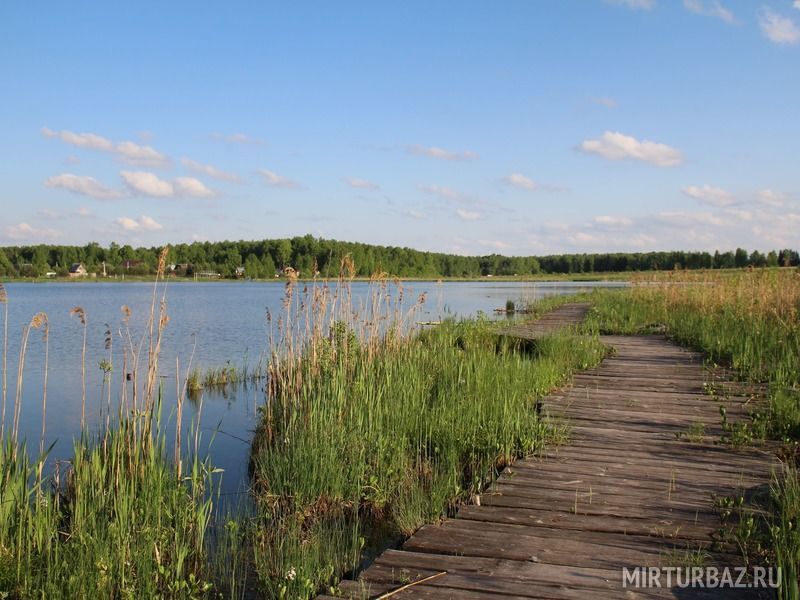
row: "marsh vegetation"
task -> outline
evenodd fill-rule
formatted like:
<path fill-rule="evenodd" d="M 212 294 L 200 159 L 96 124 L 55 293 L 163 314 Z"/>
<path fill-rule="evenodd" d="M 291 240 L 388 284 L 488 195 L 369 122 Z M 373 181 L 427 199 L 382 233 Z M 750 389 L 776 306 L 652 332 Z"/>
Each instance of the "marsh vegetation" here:
<path fill-rule="evenodd" d="M 502 338 L 489 320 L 450 321 L 420 334 L 413 325 L 426 298 L 405 299 L 402 285 L 379 275 L 372 280 L 366 302 L 352 298 L 353 264 L 345 259 L 338 281 L 305 283 L 289 280 L 281 313 L 268 315 L 271 355 L 266 363 L 267 389 L 251 454 L 251 493 L 238 512 L 221 513 L 215 468 L 200 450 L 200 429 L 195 426 L 185 433 L 183 409 L 192 387 L 245 378 L 261 378 L 265 372 L 231 369 L 202 374 L 190 364 L 175 364 L 177 407 L 164 415 L 164 380 L 158 375 L 164 334 L 168 322 L 163 252 L 145 334 L 138 340 L 127 327 L 130 311 L 124 311 L 117 335 L 108 327 L 103 361 L 102 418 L 96 431 L 85 420 L 87 393 L 81 398 L 82 433 L 74 442 L 73 457 L 47 468 L 47 433 L 43 427 L 37 453 L 18 434 L 27 341 L 34 335 L 42 336 L 36 350 L 48 353 L 48 316 L 38 313 L 23 332 L 16 384 L 3 425 L 4 444 L 0 459 L 0 590 L 8 597 L 213 597 L 240 597 L 255 590 L 267 597 L 304 598 L 335 585 L 341 575 L 357 569 L 375 550 L 414 531 L 421 524 L 443 518 L 489 483 L 498 469 L 563 434 L 538 419 L 536 398 L 603 356 L 596 338 L 550 337 L 534 345 Z M 83 378 L 92 360 L 84 345 L 76 350 Z M 78 306 L 72 313 L 85 332 L 87 313 Z M 45 360 L 42 413 L 46 410 L 48 368 Z M 122 364 L 115 364 L 113 344 L 123 346 Z"/>

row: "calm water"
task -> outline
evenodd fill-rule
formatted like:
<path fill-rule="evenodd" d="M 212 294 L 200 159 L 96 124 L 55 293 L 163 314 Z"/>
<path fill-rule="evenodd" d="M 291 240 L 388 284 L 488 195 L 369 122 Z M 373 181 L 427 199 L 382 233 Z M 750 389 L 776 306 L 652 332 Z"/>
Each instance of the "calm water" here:
<path fill-rule="evenodd" d="M 145 332 L 154 287 L 148 283 L 12 283 L 5 285 L 9 295 L 8 424 L 17 387 L 16 377 L 20 337 L 24 325 L 39 311 L 47 313 L 50 324 L 46 446 L 55 443 L 49 460 L 70 458 L 73 439 L 80 433 L 82 325 L 68 314 L 73 306 L 83 306 L 87 317 L 87 424 L 99 425 L 105 403 L 101 398 L 102 373 L 97 363 L 109 354 L 104 348 L 106 323 L 113 332 L 114 369 L 112 386 L 112 403 L 119 398 L 123 346 L 121 305 L 128 305 L 133 313 L 129 324 L 135 341 Z M 196 283 L 170 283 L 167 289 L 169 322 L 164 333 L 160 366 L 164 390 L 164 415 L 174 427 L 175 383 L 175 361 L 177 356 L 184 370 L 195 347 L 193 365 L 200 367 L 220 367 L 228 361 L 235 365 L 254 364 L 268 351 L 266 310 L 280 315 L 285 286 L 279 283 L 222 282 Z M 240 489 L 246 483 L 249 443 L 257 418 L 257 409 L 265 400 L 263 385 L 249 385 L 204 392 L 200 423 L 204 448 L 210 448 L 214 465 L 224 470 L 223 485 L 227 493 Z M 564 282 L 404 282 L 404 296 L 409 307 L 422 292 L 428 297 L 418 320 L 436 320 L 448 316 L 469 316 L 503 307 L 508 299 L 519 301 L 625 284 L 613 282 L 582 283 Z M 33 330 L 30 336 L 23 381 L 20 435 L 28 440 L 29 449 L 38 449 L 41 430 L 44 348 L 41 332 Z M 196 420 L 200 403 L 190 401 L 184 409 L 184 423 Z M 352 290 L 356 303 L 367 295 L 369 284 L 356 282 Z M 146 370 L 146 344 L 139 370 Z"/>

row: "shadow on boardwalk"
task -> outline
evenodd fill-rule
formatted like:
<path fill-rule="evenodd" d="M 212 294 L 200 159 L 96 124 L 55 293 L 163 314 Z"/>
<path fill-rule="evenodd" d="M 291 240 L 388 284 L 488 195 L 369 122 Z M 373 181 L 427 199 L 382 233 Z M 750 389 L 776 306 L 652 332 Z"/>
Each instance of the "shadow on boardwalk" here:
<path fill-rule="evenodd" d="M 570 387 L 542 400 L 544 414 L 570 424 L 570 442 L 514 464 L 480 498 L 479 504 L 462 507 L 454 519 L 420 528 L 399 550 L 387 550 L 355 581 L 343 581 L 339 588 L 345 598 L 379 598 L 388 593 L 395 599 L 488 599 L 745 598 L 774 597 L 770 590 L 623 587 L 622 568 L 679 566 L 701 555 L 705 565 L 719 567 L 739 565 L 739 555 L 714 541 L 721 524 L 713 499 L 734 494 L 751 494 L 767 485 L 776 462 L 771 454 L 754 449 L 737 449 L 713 443 L 722 433 L 718 399 L 705 394 L 706 373 L 700 355 L 681 348 L 662 337 L 603 336 L 602 341 L 615 349 L 597 368 L 578 374 Z M 539 323 L 515 331 L 519 336 L 534 337 L 583 319 L 588 306 L 571 303 L 545 316 Z M 745 396 L 735 396 L 736 384 L 731 386 L 735 393 L 724 400 L 729 417 L 746 418 Z"/>

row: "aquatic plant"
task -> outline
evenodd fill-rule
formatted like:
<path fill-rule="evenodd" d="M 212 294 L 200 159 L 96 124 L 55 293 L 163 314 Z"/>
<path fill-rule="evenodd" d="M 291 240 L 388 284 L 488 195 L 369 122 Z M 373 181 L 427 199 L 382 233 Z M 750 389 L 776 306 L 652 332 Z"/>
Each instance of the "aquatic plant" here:
<path fill-rule="evenodd" d="M 306 598 L 335 583 L 342 573 L 355 569 L 363 556 L 378 550 L 385 540 L 411 534 L 421 524 L 444 518 L 494 479 L 496 472 L 514 459 L 540 449 L 553 433 L 536 412 L 536 399 L 566 379 L 575 369 L 598 362 L 604 352 L 595 338 L 542 338 L 533 349 L 500 337 L 489 320 L 445 322 L 434 330 L 418 332 L 411 326 L 424 298 L 404 306 L 402 284 L 375 276 L 369 301 L 355 308 L 350 301 L 351 266 L 345 261 L 336 288 L 321 283 L 298 290 L 292 282 L 287 286 L 284 310 L 275 331 L 269 383 L 270 395 L 254 440 L 251 464 L 257 513 L 251 526 L 256 568 L 263 592 L 269 597 Z"/>

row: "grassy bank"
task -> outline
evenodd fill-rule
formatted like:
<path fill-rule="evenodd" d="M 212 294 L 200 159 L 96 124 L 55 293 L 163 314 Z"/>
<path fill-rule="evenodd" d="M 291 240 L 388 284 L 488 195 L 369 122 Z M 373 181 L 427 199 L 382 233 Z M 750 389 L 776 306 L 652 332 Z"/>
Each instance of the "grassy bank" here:
<path fill-rule="evenodd" d="M 741 541 L 747 559 L 771 562 L 782 567 L 784 576 L 781 598 L 798 598 L 797 574 L 800 561 L 800 489 L 797 472 L 800 443 L 800 283 L 800 272 L 794 269 L 764 269 L 722 274 L 681 272 L 637 281 L 637 285 L 629 290 L 613 292 L 597 292 L 592 295 L 594 305 L 589 318 L 590 325 L 605 333 L 645 333 L 662 330 L 678 342 L 706 353 L 712 362 L 735 368 L 742 378 L 752 383 L 766 384 L 768 401 L 754 410 L 752 423 L 739 426 L 728 438 L 742 444 L 766 439 L 779 440 L 783 446 L 781 453 L 786 460 L 786 470 L 773 484 L 771 503 L 767 508 L 771 514 Z"/>
<path fill-rule="evenodd" d="M 375 542 L 410 534 L 423 523 L 439 520 L 490 482 L 497 470 L 515 458 L 533 452 L 558 433 L 537 418 L 536 398 L 566 380 L 573 371 L 597 363 L 603 354 L 597 339 L 546 338 L 534 346 L 501 339 L 490 321 L 450 322 L 410 338 L 395 324 L 414 317 L 388 314 L 394 309 L 369 313 L 364 322 L 358 315 L 337 313 L 331 298 L 315 298 L 316 316 L 294 328 L 311 332 L 299 350 L 285 334 L 283 358 L 271 364 L 271 401 L 264 411 L 252 453 L 253 478 L 259 523 L 255 529 L 256 567 L 263 591 L 268 597 L 305 598 L 335 583 L 343 573 L 353 570 Z M 373 321 L 388 323 L 379 336 L 368 335 Z M 304 319 L 289 308 L 284 323 Z M 380 307 L 383 292 L 378 287 L 374 306 Z"/>

